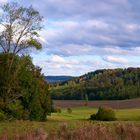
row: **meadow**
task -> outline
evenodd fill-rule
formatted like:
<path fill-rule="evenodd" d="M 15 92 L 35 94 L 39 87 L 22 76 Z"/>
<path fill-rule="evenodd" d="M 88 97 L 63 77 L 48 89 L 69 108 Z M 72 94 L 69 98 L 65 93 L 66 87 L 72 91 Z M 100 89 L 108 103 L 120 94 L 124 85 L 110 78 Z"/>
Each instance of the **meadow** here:
<path fill-rule="evenodd" d="M 88 121 L 89 118 L 91 114 L 96 113 L 98 109 L 97 108 L 87 107 L 80 107 L 76 108 L 72 108 L 72 113 L 68 113 L 67 108 L 63 108 L 61 112 L 62 113 L 52 113 L 52 114 L 48 119 L 52 121 L 74 121 L 72 120 L 77 121 Z M 138 109 L 115 109 L 116 115 L 118 121 L 140 121 L 140 109 L 136 108 Z"/>
<path fill-rule="evenodd" d="M 32 131 L 41 129 L 44 133 L 51 134 L 60 130 L 60 127 L 62 127 L 62 129 L 65 129 L 65 127 L 69 130 L 77 130 L 79 129 L 88 127 L 90 124 L 90 127 L 101 125 L 102 125 L 108 128 L 111 128 L 120 124 L 125 125 L 130 125 L 130 124 L 139 128 L 140 128 L 140 109 L 136 108 L 130 109 L 115 109 L 116 117 L 117 117 L 117 121 L 111 122 L 91 121 L 89 119 L 90 115 L 97 112 L 97 108 L 89 107 L 78 107 L 74 108 L 70 108 L 72 109 L 72 113 L 67 112 L 67 108 L 63 108 L 61 109 L 61 113 L 52 113 L 51 116 L 48 116 L 48 121 L 44 122 L 28 121 L 21 121 L 23 120 L 18 121 L 14 121 L 8 122 L 10 121 L 0 122 L 0 136 L 7 135 L 12 137 L 12 136 L 16 134 L 20 135 L 25 134 Z"/>

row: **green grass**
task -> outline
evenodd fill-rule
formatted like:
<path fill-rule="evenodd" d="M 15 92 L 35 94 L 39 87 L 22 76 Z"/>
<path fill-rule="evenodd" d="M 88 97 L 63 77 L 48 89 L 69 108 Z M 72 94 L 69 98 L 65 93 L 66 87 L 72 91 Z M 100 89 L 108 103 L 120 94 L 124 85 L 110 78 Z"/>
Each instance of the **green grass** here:
<path fill-rule="evenodd" d="M 60 124 L 65 123 L 67 123 L 69 128 L 73 129 L 76 128 L 80 127 L 88 123 L 89 123 L 89 119 L 90 115 L 97 112 L 97 110 L 96 108 L 82 107 L 80 108 L 72 108 L 72 112 L 70 115 L 67 111 L 67 109 L 62 109 L 62 112 L 60 113 L 52 113 L 52 115 L 50 116 L 48 116 L 48 121 L 44 122 L 40 122 L 22 121 L 2 122 L 0 122 L 0 135 L 6 132 L 7 134 L 7 131 L 9 135 L 11 135 L 17 132 L 20 133 L 27 132 L 25 131 L 31 130 L 35 128 L 42 128 L 48 132 L 59 128 Z M 115 110 L 117 119 L 119 119 L 115 122 L 98 122 L 96 121 L 92 123 L 103 123 L 111 125 L 114 123 L 125 121 L 125 123 L 130 122 L 130 121 L 137 124 L 140 124 L 140 109 L 117 109 L 119 110 Z"/>
<path fill-rule="evenodd" d="M 116 115 L 117 119 L 121 121 L 121 120 L 124 121 L 140 121 L 140 109 L 118 109 L 120 110 L 116 110 Z"/>
<path fill-rule="evenodd" d="M 86 120 L 90 117 L 90 115 L 97 112 L 97 109 L 96 108 L 82 107 L 80 108 L 74 108 L 73 107 L 72 112 L 71 114 L 67 113 L 67 109 L 62 109 L 62 112 L 60 113 L 53 113 L 52 116 L 49 117 L 49 120 L 55 120 L 64 121 L 64 120 L 66 121 L 81 120 L 81 121 Z M 119 110 L 115 110 L 117 119 L 119 120 L 117 121 L 140 121 L 140 109 L 117 109 Z"/>
<path fill-rule="evenodd" d="M 50 120 L 55 120 L 64 121 L 68 121 L 81 120 L 79 121 L 87 120 L 92 113 L 96 113 L 97 109 L 93 108 L 86 107 L 82 107 L 80 108 L 72 108 L 72 113 L 68 113 L 67 110 L 68 109 L 62 109 L 61 113 L 53 113 L 52 116 L 49 117 Z"/>

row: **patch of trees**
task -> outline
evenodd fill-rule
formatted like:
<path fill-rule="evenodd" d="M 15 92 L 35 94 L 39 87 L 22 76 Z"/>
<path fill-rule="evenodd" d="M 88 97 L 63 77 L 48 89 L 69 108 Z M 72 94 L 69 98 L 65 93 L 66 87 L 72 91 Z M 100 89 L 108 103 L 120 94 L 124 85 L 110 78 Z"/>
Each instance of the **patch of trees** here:
<path fill-rule="evenodd" d="M 129 68 L 125 69 L 116 69 L 100 70 L 93 72 L 87 74 L 79 77 L 79 78 L 72 79 L 72 80 L 57 84 L 53 85 L 52 83 L 51 87 L 52 86 L 51 90 L 53 99 L 63 99 L 70 100 L 74 99 L 81 100 L 85 99 L 88 96 L 89 101 L 90 100 L 118 100 L 135 98 L 140 97 L 140 68 Z"/>
<path fill-rule="evenodd" d="M 37 49 L 41 49 L 42 47 L 38 39 L 38 31 L 43 27 L 41 26 L 42 18 L 38 11 L 34 10 L 33 7 L 26 8 L 21 6 L 16 3 L 9 3 L 4 5 L 1 9 L 2 10 L 0 18 L 0 29 L 1 27 L 0 34 L 0 72 L 0 115 L 1 121 L 3 118 L 8 120 L 15 119 L 21 119 L 38 120 L 38 121 L 42 120 L 46 120 L 47 116 L 51 111 L 52 103 L 49 91 L 48 83 L 44 80 L 44 76 L 41 73 L 41 69 L 33 65 L 31 58 L 26 52 L 30 49 L 33 48 Z"/>
<path fill-rule="evenodd" d="M 4 53 L 0 54 L 0 112 L 2 112 L 6 115 L 8 119 L 15 119 L 13 118 L 20 119 L 41 120 L 45 120 L 47 115 L 47 114 L 51 112 L 51 100 L 47 82 L 44 79 L 43 75 L 41 74 L 41 70 L 39 67 L 35 67 L 32 63 L 31 58 L 28 56 L 20 56 L 16 55 L 10 71 L 9 73 L 8 68 L 8 57 L 12 57 L 13 54 L 7 54 Z"/>

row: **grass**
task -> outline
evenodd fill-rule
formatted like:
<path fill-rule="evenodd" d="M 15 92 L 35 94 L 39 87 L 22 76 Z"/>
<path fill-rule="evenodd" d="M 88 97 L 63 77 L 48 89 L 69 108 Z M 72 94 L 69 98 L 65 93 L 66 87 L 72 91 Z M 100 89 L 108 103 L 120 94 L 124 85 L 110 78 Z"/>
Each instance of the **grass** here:
<path fill-rule="evenodd" d="M 68 113 L 67 110 L 68 109 L 62 109 L 61 113 L 52 113 L 52 115 L 50 116 L 48 116 L 48 121 L 44 122 L 40 122 L 22 121 L 2 122 L 0 122 L 0 135 L 5 134 L 3 133 L 8 133 L 8 135 L 12 135 L 16 133 L 20 133 L 27 132 L 33 129 L 42 128 L 46 131 L 48 132 L 52 132 L 54 130 L 60 129 L 59 128 L 62 123 L 66 123 L 69 129 L 79 128 L 84 125 L 89 123 L 88 119 L 90 116 L 92 114 L 97 112 L 97 109 L 95 108 L 85 107 L 81 107 L 79 108 L 72 108 L 72 113 Z M 140 124 L 140 109 L 117 109 L 119 110 L 115 110 L 117 119 L 119 119 L 115 122 L 92 122 L 95 123 L 102 123 L 108 125 L 112 125 L 112 124 L 120 122 L 127 123 L 131 122 L 135 124 Z"/>
<path fill-rule="evenodd" d="M 120 110 L 116 110 L 116 115 L 118 119 L 118 120 L 122 121 L 120 120 L 125 121 L 140 121 L 140 109 L 118 109 Z"/>
<path fill-rule="evenodd" d="M 86 107 L 82 107 L 80 108 L 74 108 L 73 107 L 72 112 L 71 114 L 67 113 L 67 109 L 62 109 L 62 112 L 60 113 L 53 113 L 51 117 L 49 117 L 49 120 L 55 120 L 64 121 L 64 120 L 66 121 L 81 120 L 81 121 L 86 120 L 90 117 L 90 115 L 97 112 L 97 109 L 95 108 Z M 120 121 L 140 121 L 140 109 L 116 109 L 115 112 L 116 112 L 116 116 L 119 122 Z"/>

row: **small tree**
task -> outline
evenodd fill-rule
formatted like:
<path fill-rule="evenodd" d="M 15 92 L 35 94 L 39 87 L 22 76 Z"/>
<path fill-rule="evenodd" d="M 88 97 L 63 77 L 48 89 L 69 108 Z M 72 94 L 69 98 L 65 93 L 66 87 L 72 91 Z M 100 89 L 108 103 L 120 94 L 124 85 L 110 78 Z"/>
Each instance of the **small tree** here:
<path fill-rule="evenodd" d="M 85 94 L 85 106 L 89 105 L 88 104 L 88 96 L 89 95 Z"/>
<path fill-rule="evenodd" d="M 61 112 L 61 108 L 57 108 L 57 113 L 60 114 Z"/>
<path fill-rule="evenodd" d="M 72 109 L 71 108 L 67 108 L 67 111 L 70 115 L 72 113 Z"/>

